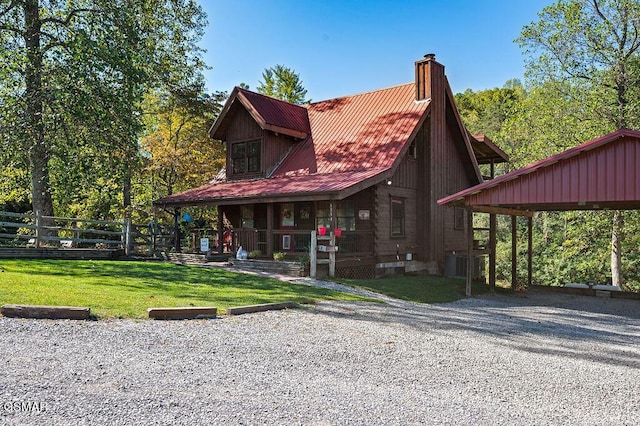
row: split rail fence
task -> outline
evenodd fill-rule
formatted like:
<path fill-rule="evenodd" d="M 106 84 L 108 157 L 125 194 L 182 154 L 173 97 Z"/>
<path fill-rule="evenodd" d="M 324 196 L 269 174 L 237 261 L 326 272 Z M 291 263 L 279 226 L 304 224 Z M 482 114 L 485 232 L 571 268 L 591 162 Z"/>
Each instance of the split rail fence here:
<path fill-rule="evenodd" d="M 174 232 L 171 227 L 164 227 L 154 223 L 146 225 L 135 225 L 128 219 L 119 222 L 88 219 L 47 216 L 41 215 L 38 211 L 34 214 L 26 214 L 0 211 L 0 246 L 19 247 L 34 247 L 38 248 L 47 247 L 112 249 L 122 249 L 126 255 L 146 255 L 151 256 L 158 250 L 163 250 L 173 246 Z"/>

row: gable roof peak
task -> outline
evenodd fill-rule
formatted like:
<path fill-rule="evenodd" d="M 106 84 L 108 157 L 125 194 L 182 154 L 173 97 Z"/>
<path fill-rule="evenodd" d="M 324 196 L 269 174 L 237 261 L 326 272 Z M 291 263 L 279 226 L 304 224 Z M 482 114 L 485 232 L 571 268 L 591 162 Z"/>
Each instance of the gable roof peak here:
<path fill-rule="evenodd" d="M 259 126 L 263 129 L 290 136 L 299 139 L 305 139 L 310 133 L 310 126 L 306 107 L 264 95 L 236 86 L 231 93 L 218 117 L 211 127 L 209 134 L 210 138 L 224 140 L 225 132 L 231 118 L 239 105 L 245 108 Z"/>

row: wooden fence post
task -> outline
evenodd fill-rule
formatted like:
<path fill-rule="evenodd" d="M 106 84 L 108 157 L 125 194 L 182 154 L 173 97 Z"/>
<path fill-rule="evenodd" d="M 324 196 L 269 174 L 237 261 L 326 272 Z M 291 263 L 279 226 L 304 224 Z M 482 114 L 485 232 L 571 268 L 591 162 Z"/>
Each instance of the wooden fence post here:
<path fill-rule="evenodd" d="M 156 250 L 156 225 L 155 220 L 152 219 L 147 228 L 148 228 L 149 236 L 149 246 L 148 255 L 149 257 L 153 257 Z"/>
<path fill-rule="evenodd" d="M 315 230 L 311 232 L 310 255 L 310 278 L 317 278 L 317 234 Z"/>
<path fill-rule="evenodd" d="M 126 235 L 127 225 L 127 219 L 123 217 L 122 226 L 121 243 L 122 247 L 125 251 L 125 255 L 126 253 L 126 243 L 127 239 Z"/>
<path fill-rule="evenodd" d="M 126 220 L 125 218 L 126 227 L 126 231 L 125 229 L 126 234 L 125 243 L 126 243 L 125 250 L 125 254 L 126 256 L 130 256 L 132 251 L 132 223 L 131 221 L 128 217 Z"/>
<path fill-rule="evenodd" d="M 42 229 L 41 228 L 42 224 L 41 221 L 41 215 L 40 210 L 36 210 L 35 213 L 35 244 L 36 248 L 40 248 L 40 242 Z"/>

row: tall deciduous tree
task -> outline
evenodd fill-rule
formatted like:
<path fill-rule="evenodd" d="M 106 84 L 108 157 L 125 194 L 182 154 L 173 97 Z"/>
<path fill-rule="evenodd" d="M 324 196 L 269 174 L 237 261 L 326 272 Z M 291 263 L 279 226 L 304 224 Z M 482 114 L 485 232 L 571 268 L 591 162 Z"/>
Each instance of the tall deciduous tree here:
<path fill-rule="evenodd" d="M 305 99 L 307 95 L 307 91 L 304 87 L 300 78 L 299 74 L 292 69 L 282 65 L 275 65 L 277 66 L 265 69 L 262 75 L 263 81 L 260 81 L 256 91 L 262 94 L 296 104 L 302 104 L 309 103 L 310 99 Z"/>
<path fill-rule="evenodd" d="M 177 190 L 183 190 L 203 184 L 210 180 L 225 165 L 225 152 L 222 144 L 209 138 L 208 131 L 219 112 L 227 93 L 204 94 L 192 93 L 191 96 L 182 95 L 178 97 L 165 94 L 151 94 L 146 99 L 147 111 L 145 115 L 148 132 L 142 139 L 142 148 L 146 155 L 146 172 L 150 174 L 154 183 L 153 193 L 155 197 L 170 195 Z"/>
<path fill-rule="evenodd" d="M 525 97 L 525 90 L 520 81 L 516 80 L 509 80 L 502 88 L 498 88 L 483 90 L 476 92 L 468 88 L 464 93 L 457 93 L 455 96 L 456 105 L 460 111 L 466 127 L 473 134 L 486 134 L 494 137 L 501 131 L 503 124 L 507 118 L 513 115 L 515 107 Z"/>
<path fill-rule="evenodd" d="M 564 81 L 584 99 L 584 93 L 599 93 L 596 101 L 585 106 L 585 118 L 590 119 L 592 115 L 606 117 L 606 122 L 600 132 L 605 132 L 625 127 L 637 127 L 640 104 L 638 97 L 640 86 L 639 52 L 640 48 L 640 3 L 636 0 L 560 0 L 556 4 L 546 7 L 539 15 L 538 21 L 524 27 L 518 41 L 528 55 L 528 75 L 540 83 Z M 623 222 L 622 213 L 617 210 L 613 216 L 611 245 L 611 272 L 614 285 L 621 285 L 621 264 L 622 254 L 621 230 Z"/>
<path fill-rule="evenodd" d="M 162 87 L 172 92 L 187 86 L 202 87 L 202 62 L 197 44 L 205 24 L 205 15 L 194 0 L 79 0 L 70 2 L 54 0 L 0 0 L 0 57 L 6 66 L 0 74 L 0 119 L 13 124 L 15 131 L 3 133 L 3 144 L 8 144 L 16 152 L 15 159 L 29 162 L 33 209 L 48 215 L 53 214 L 55 189 L 51 183 L 76 182 L 81 170 L 93 172 L 105 165 L 102 171 L 121 178 L 126 205 L 128 180 L 137 161 L 137 137 L 141 128 L 141 104 L 143 93 L 154 87 Z M 80 164 L 75 173 L 66 173 L 71 180 L 52 175 L 52 171 L 68 171 L 68 159 L 88 160 L 95 164 Z M 77 188 L 68 187 L 60 191 L 68 193 Z"/>

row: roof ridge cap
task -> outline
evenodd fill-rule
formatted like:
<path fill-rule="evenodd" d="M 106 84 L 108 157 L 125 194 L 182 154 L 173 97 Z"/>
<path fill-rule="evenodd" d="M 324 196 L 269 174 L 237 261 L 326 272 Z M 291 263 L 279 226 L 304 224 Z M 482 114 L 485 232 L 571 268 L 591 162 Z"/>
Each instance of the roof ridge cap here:
<path fill-rule="evenodd" d="M 388 90 L 396 88 L 416 84 L 413 82 L 406 83 L 398 84 L 392 86 L 376 89 L 374 89 L 362 92 L 352 94 L 348 95 L 340 96 L 306 104 L 305 105 L 309 106 L 313 106 L 319 104 L 332 101 L 339 99 L 348 98 L 364 95 L 372 93 L 377 92 Z"/>
<path fill-rule="evenodd" d="M 307 104 L 298 104 L 290 102 L 274 97 L 270 96 L 257 92 L 252 91 L 238 86 L 235 87 L 240 91 L 238 92 L 247 92 L 253 95 L 256 95 L 265 98 L 269 100 L 275 101 L 294 106 L 299 107 L 305 109 Z"/>

